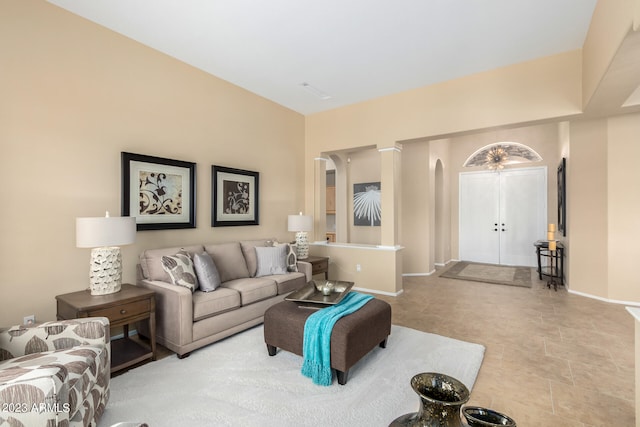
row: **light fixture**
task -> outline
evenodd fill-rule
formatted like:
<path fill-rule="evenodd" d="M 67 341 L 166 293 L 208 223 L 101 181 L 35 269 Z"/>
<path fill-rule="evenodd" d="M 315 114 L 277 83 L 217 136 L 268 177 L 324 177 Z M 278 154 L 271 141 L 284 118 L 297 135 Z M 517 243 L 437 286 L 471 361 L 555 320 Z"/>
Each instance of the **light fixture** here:
<path fill-rule="evenodd" d="M 309 246 L 307 231 L 311 231 L 313 227 L 313 217 L 304 215 L 300 211 L 299 215 L 288 215 L 288 231 L 292 232 L 296 232 L 296 237 L 297 255 L 298 259 L 304 259 L 308 258 Z"/>
<path fill-rule="evenodd" d="M 331 95 L 330 95 L 315 87 L 306 82 L 301 83 L 301 85 L 305 90 L 319 98 L 323 100 L 326 100 L 331 99 Z"/>
<path fill-rule="evenodd" d="M 470 156 L 469 156 L 462 166 L 467 167 L 486 167 L 493 170 L 502 170 L 506 165 L 510 165 L 541 161 L 542 157 L 534 150 L 526 145 L 515 142 L 504 141 L 487 145 L 477 150 Z"/>
<path fill-rule="evenodd" d="M 90 270 L 90 287 L 91 295 L 104 295 L 119 292 L 121 288 L 122 276 L 122 260 L 119 246 L 130 244 L 135 241 L 136 231 L 136 222 L 135 217 L 110 217 L 107 211 L 105 217 L 92 217 L 76 218 L 76 246 L 80 248 L 92 248 Z"/>
<path fill-rule="evenodd" d="M 504 168 L 504 164 L 507 160 L 509 156 L 505 149 L 501 146 L 495 146 L 488 151 L 485 158 L 486 164 L 489 169 L 494 170 L 500 170 Z"/>

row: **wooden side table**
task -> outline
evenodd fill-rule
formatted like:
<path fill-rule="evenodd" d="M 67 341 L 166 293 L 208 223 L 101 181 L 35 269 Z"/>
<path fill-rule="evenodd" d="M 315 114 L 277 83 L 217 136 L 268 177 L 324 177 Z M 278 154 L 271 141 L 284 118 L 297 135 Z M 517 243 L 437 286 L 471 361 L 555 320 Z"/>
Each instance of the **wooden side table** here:
<path fill-rule="evenodd" d="M 308 258 L 304 259 L 300 259 L 300 261 L 308 262 L 308 263 L 312 264 L 312 275 L 324 273 L 325 277 L 325 280 L 328 280 L 328 274 L 329 258 L 327 257 L 308 256 Z"/>
<path fill-rule="evenodd" d="M 91 317 L 108 317 L 111 328 L 123 326 L 124 338 L 111 341 L 111 373 L 116 372 L 148 359 L 156 360 L 155 323 L 155 295 L 153 291 L 127 284 L 122 284 L 121 291 L 116 293 L 105 295 L 91 295 L 88 290 L 74 292 L 56 296 L 57 304 L 57 320 Z M 148 320 L 149 329 L 150 349 L 140 343 L 129 338 L 129 323 Z"/>

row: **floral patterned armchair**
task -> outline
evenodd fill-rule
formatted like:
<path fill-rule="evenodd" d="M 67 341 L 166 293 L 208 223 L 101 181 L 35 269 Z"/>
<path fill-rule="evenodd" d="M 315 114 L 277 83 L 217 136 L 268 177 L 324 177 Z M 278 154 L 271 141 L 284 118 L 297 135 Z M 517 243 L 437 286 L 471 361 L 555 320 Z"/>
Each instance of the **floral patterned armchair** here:
<path fill-rule="evenodd" d="M 0 427 L 39 426 L 95 426 L 103 413 L 109 397 L 110 363 L 110 338 L 109 319 L 102 317 L 96 317 L 43 323 L 31 326 L 16 326 L 9 328 L 0 328 Z"/>

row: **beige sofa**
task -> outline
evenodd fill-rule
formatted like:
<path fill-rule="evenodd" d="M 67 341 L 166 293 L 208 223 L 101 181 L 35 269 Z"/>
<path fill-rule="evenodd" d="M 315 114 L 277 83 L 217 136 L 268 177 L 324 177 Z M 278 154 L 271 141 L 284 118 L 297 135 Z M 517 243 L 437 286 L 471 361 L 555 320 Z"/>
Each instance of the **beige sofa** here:
<path fill-rule="evenodd" d="M 185 357 L 192 351 L 263 322 L 265 310 L 283 300 L 285 296 L 311 280 L 311 263 L 293 261 L 299 271 L 257 277 L 259 259 L 254 248 L 272 246 L 273 238 L 220 244 L 200 245 L 145 250 L 140 256 L 137 285 L 156 291 L 156 337 L 158 343 L 177 353 L 180 358 Z M 205 252 L 211 256 L 218 271 L 221 283 L 220 287 L 210 292 L 192 291 L 186 287 L 175 285 L 162 264 L 162 257 L 175 255 L 179 251 L 188 252 L 192 258 Z M 138 327 L 142 335 L 148 336 L 149 332 L 142 322 Z"/>

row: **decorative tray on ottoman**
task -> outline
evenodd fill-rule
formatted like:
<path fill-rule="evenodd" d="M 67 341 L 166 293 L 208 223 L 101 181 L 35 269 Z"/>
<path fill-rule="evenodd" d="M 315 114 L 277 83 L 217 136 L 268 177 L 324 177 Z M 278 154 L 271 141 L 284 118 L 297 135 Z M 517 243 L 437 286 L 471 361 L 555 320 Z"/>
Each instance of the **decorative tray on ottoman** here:
<path fill-rule="evenodd" d="M 312 280 L 304 286 L 284 298 L 288 301 L 293 301 L 305 306 L 325 306 L 338 304 L 350 291 L 355 282 L 342 281 L 324 280 L 316 281 Z"/>

